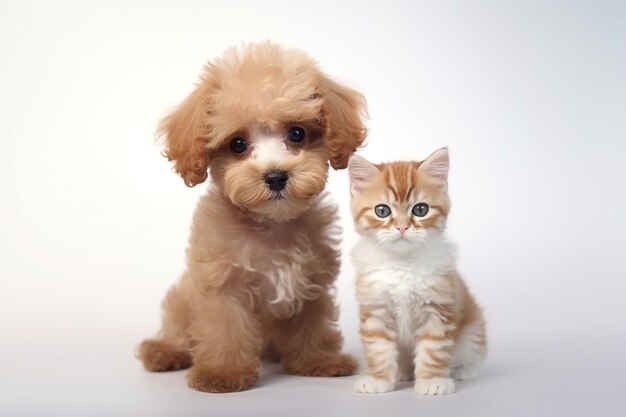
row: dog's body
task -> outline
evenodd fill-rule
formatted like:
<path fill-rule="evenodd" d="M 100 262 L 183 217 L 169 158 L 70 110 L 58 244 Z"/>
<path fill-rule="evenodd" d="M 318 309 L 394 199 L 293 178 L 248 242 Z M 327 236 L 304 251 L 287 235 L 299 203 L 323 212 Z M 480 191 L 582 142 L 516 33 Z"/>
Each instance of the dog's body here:
<path fill-rule="evenodd" d="M 189 386 L 202 391 L 223 392 L 243 390 L 256 383 L 262 354 L 271 359 L 280 360 L 287 372 L 300 375 L 325 376 L 351 375 L 356 369 L 355 359 L 340 353 L 342 338 L 336 326 L 337 310 L 330 292 L 339 269 L 338 234 L 335 228 L 336 211 L 323 194 L 330 162 L 335 169 L 345 168 L 348 159 L 366 136 L 361 117 L 365 112 L 365 102 L 361 95 L 330 80 L 319 71 L 312 60 L 300 52 L 265 43 L 232 50 L 207 68 L 203 81 L 179 108 L 163 121 L 162 131 L 166 137 L 166 155 L 176 163 L 176 169 L 190 187 L 205 180 L 209 167 L 212 183 L 207 194 L 200 200 L 194 218 L 187 256 L 187 270 L 165 298 L 162 330 L 157 339 L 147 340 L 140 346 L 139 354 L 147 370 L 162 371 L 192 367 L 188 375 Z"/>

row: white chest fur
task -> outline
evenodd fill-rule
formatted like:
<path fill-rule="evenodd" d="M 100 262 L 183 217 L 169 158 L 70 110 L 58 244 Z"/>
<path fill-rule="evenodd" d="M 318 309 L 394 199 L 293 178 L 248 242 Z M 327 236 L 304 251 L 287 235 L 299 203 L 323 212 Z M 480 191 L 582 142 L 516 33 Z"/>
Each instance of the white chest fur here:
<path fill-rule="evenodd" d="M 317 298 L 324 289 L 312 279 L 318 272 L 318 265 L 315 261 L 316 255 L 313 249 L 319 242 L 312 242 L 305 232 L 299 231 L 289 231 L 278 227 L 273 230 L 266 231 L 256 234 L 249 232 L 246 241 L 242 241 L 239 246 L 242 256 L 232 263 L 251 279 L 250 286 L 256 290 L 256 294 L 263 303 L 275 316 L 283 318 L 291 316 L 301 310 L 304 301 Z"/>
<path fill-rule="evenodd" d="M 366 287 L 366 291 L 359 291 L 361 304 L 383 307 L 390 312 L 396 323 L 400 344 L 410 343 L 415 333 L 415 327 L 424 305 L 432 301 L 433 292 L 432 288 L 455 268 L 456 254 L 455 247 L 442 236 L 435 246 L 431 244 L 427 250 L 416 245 L 415 250 L 398 253 L 386 250 L 378 245 L 372 240 L 365 237 L 355 246 L 352 253 L 354 265 L 360 278 L 360 284 Z"/>
<path fill-rule="evenodd" d="M 234 274 L 240 276 L 240 281 L 246 282 L 245 289 L 275 316 L 282 318 L 289 317 L 301 310 L 305 301 L 318 298 L 326 289 L 320 282 L 332 281 L 338 271 L 338 264 L 336 260 L 336 240 L 332 227 L 335 216 L 335 206 L 328 202 L 323 194 L 315 200 L 311 209 L 290 222 L 276 223 L 237 222 L 237 233 L 223 229 L 216 232 L 223 233 L 220 240 L 228 243 L 229 247 L 223 259 L 231 265 Z"/>

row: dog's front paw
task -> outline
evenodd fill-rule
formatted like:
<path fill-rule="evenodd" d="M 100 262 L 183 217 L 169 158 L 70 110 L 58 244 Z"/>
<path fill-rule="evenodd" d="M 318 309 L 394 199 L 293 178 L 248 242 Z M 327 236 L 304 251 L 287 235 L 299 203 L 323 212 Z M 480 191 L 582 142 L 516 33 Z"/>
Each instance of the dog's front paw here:
<path fill-rule="evenodd" d="M 287 372 L 291 374 L 303 376 L 334 377 L 337 376 L 348 376 L 354 374 L 358 367 L 357 361 L 352 356 L 344 354 L 339 354 L 320 358 L 313 360 L 295 360 L 284 363 L 284 367 Z"/>
<path fill-rule="evenodd" d="M 209 371 L 202 370 L 194 367 L 189 370 L 187 376 L 187 380 L 189 387 L 199 391 L 215 393 L 222 393 L 243 391 L 255 385 L 258 379 L 258 372 L 252 372 L 230 373 L 226 376 Z"/>
<path fill-rule="evenodd" d="M 443 395 L 450 394 L 455 392 L 455 383 L 453 379 L 449 378 L 429 378 L 427 379 L 420 379 L 416 380 L 415 385 L 415 390 L 418 394 L 427 395 Z"/>
<path fill-rule="evenodd" d="M 356 382 L 354 386 L 355 391 L 361 393 L 383 393 L 391 391 L 395 388 L 393 382 L 385 379 L 377 378 L 368 375 L 359 378 Z"/>

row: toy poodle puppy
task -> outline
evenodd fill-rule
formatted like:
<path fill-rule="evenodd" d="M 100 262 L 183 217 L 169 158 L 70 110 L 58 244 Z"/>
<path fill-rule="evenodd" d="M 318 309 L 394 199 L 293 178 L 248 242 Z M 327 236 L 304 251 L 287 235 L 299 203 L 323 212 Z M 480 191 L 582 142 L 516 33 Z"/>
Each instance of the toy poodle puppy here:
<path fill-rule="evenodd" d="M 367 134 L 362 120 L 366 115 L 366 102 L 361 94 L 335 82 L 322 73 L 314 61 L 303 52 L 265 42 L 231 49 L 205 67 L 198 87 L 161 123 L 160 131 L 165 143 L 165 154 L 188 186 L 196 186 L 212 175 L 207 194 L 200 199 L 194 217 L 187 252 L 187 269 L 164 298 L 161 330 L 156 338 L 143 341 L 137 353 L 148 371 L 167 371 L 189 368 L 187 379 L 190 387 L 205 392 L 228 392 L 245 390 L 257 382 L 262 356 L 281 362 L 287 373 L 308 376 L 340 376 L 354 374 L 358 363 L 351 357 L 341 353 L 342 337 L 337 327 L 338 312 L 332 295 L 333 285 L 339 270 L 338 232 L 336 207 L 328 202 L 324 192 L 329 166 L 342 170 Z"/>

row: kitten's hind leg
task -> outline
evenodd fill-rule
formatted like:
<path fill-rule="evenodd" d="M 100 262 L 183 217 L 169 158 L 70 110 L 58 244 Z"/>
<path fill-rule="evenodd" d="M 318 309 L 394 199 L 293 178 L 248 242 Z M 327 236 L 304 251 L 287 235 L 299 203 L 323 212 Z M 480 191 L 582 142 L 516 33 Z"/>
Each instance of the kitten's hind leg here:
<path fill-rule="evenodd" d="M 467 326 L 462 331 L 455 345 L 455 349 L 451 363 L 452 373 L 452 377 L 457 380 L 467 380 L 475 377 L 485 358 L 487 349 L 486 334 L 484 321 L 480 320 Z"/>

